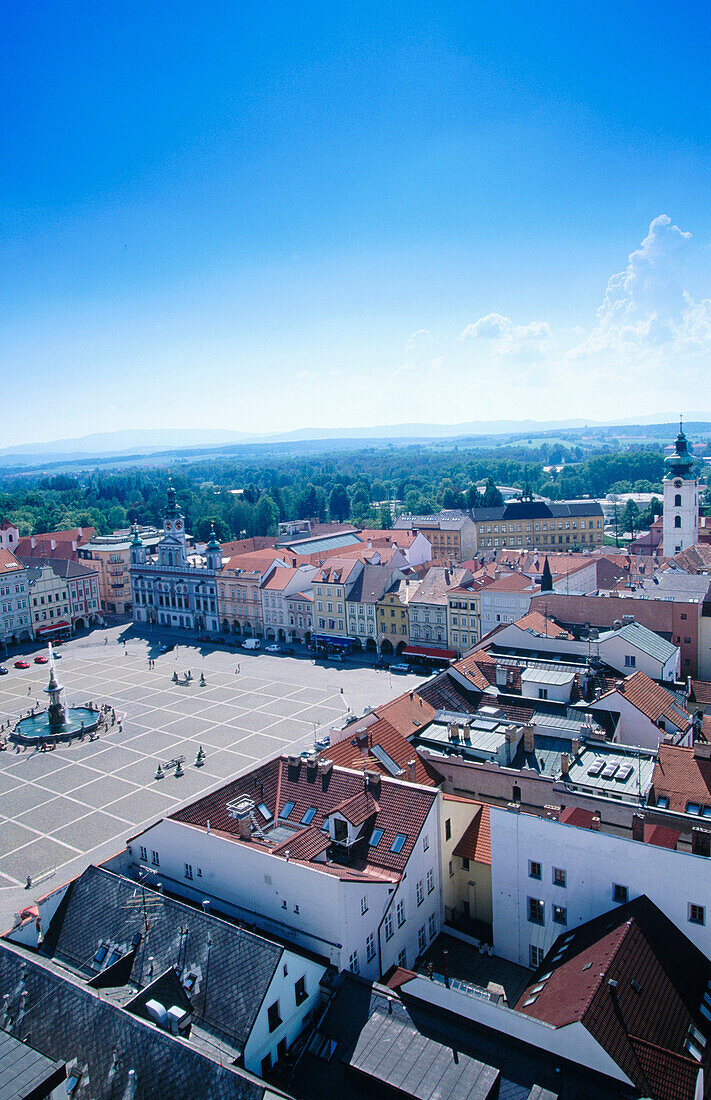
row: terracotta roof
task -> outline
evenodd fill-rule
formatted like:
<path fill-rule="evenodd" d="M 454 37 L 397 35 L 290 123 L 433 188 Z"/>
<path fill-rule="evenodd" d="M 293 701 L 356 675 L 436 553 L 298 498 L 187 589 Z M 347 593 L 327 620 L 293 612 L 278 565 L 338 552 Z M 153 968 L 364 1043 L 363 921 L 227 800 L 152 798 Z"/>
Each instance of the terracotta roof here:
<path fill-rule="evenodd" d="M 379 804 L 369 791 L 361 791 L 357 794 L 352 796 L 333 808 L 332 813 L 337 813 L 343 817 L 351 824 L 355 826 L 360 826 L 372 816 L 379 812 Z"/>
<path fill-rule="evenodd" d="M 706 573 L 711 569 L 711 545 L 707 543 L 697 543 L 681 551 L 669 561 L 686 572 L 693 574 Z"/>
<path fill-rule="evenodd" d="M 711 759 L 696 756 L 693 748 L 689 748 L 667 744 L 662 742 L 659 747 L 652 780 L 652 789 L 656 803 L 661 796 L 669 799 L 668 809 L 684 814 L 688 802 L 711 806 Z"/>
<path fill-rule="evenodd" d="M 489 592 L 494 590 L 505 592 L 525 592 L 538 593 L 541 589 L 530 578 L 519 573 L 510 573 L 492 582 L 489 587 Z"/>
<path fill-rule="evenodd" d="M 514 625 L 518 626 L 521 630 L 529 630 L 536 634 L 558 639 L 573 640 L 574 636 L 563 627 L 552 619 L 545 616 L 538 611 L 534 610 L 529 612 L 524 616 L 516 621 Z"/>
<path fill-rule="evenodd" d="M 352 573 L 361 562 L 358 556 L 361 552 L 356 550 L 354 557 L 346 557 L 341 554 L 328 559 L 322 567 L 313 576 L 312 583 L 330 583 L 341 584 L 346 582 Z"/>
<path fill-rule="evenodd" d="M 25 567 L 15 556 L 12 552 L 4 548 L 0 548 L 0 575 L 23 570 Z"/>
<path fill-rule="evenodd" d="M 481 864 L 491 865 L 492 858 L 491 849 L 490 820 L 490 808 L 488 804 L 479 804 L 479 809 L 452 852 L 456 856 L 467 858 Z"/>
<path fill-rule="evenodd" d="M 632 705 L 656 724 L 662 718 L 679 731 L 687 731 L 691 723 L 691 719 L 688 713 L 677 701 L 676 697 L 665 688 L 648 677 L 643 671 L 639 670 L 616 686 L 603 697 L 607 697 L 617 692 L 623 695 Z"/>
<path fill-rule="evenodd" d="M 205 829 L 209 820 L 211 830 L 240 843 L 246 843 L 278 858 L 289 848 L 291 860 L 298 859 L 318 870 L 345 879 L 367 880 L 375 878 L 391 880 L 402 873 L 413 850 L 425 820 L 437 795 L 435 790 L 422 790 L 385 777 L 381 777 L 375 812 L 370 814 L 347 865 L 337 862 L 312 862 L 313 856 L 294 856 L 295 844 L 303 842 L 306 853 L 312 849 L 310 837 L 300 842 L 301 833 L 309 827 L 319 831 L 325 819 L 340 805 L 363 793 L 363 774 L 334 766 L 327 776 L 303 762 L 293 768 L 286 757 L 278 757 L 255 769 L 170 815 L 170 820 Z M 295 804 L 287 819 L 279 822 L 297 829 L 287 846 L 280 839 L 278 847 L 268 843 L 268 830 L 272 824 L 255 809 L 255 819 L 265 831 L 262 836 L 255 828 L 249 841 L 240 840 L 237 823 L 227 805 L 245 797 L 265 805 L 273 817 L 277 811 L 277 798 L 281 812 L 288 801 Z M 376 847 L 369 847 L 368 840 L 375 825 L 384 830 Z M 390 850 L 396 835 L 405 833 L 406 839 L 399 853 Z M 308 822 L 302 826 L 302 819 L 311 808 L 316 811 Z"/>
<path fill-rule="evenodd" d="M 264 590 L 281 591 L 289 585 L 298 572 L 298 568 L 288 567 L 282 567 L 274 570 L 268 579 L 261 585 Z"/>
<path fill-rule="evenodd" d="M 375 721 L 363 729 L 350 731 L 347 737 L 321 752 L 321 758 L 332 759 L 335 765 L 356 769 L 378 770 L 387 775 L 391 774 L 380 759 L 373 754 L 372 749 L 379 746 L 403 772 L 401 779 L 407 780 L 407 765 L 410 760 L 415 760 L 416 770 L 416 782 L 430 786 L 435 786 L 434 772 L 430 771 L 409 742 L 387 719 L 377 716 Z"/>
<path fill-rule="evenodd" d="M 428 703 L 418 691 L 404 693 L 388 703 L 378 707 L 376 712 L 380 718 L 385 718 L 404 738 L 409 738 L 433 720 L 436 709 Z"/>
<path fill-rule="evenodd" d="M 558 938 L 514 1008 L 556 1028 L 580 1022 L 644 1095 L 659 1100 L 693 1100 L 697 1076 L 703 1064 L 707 1081 L 711 1049 L 711 1025 L 699 1009 L 711 978 L 711 963 L 645 895 L 596 918 Z M 708 1040 L 701 1064 L 692 1058 L 685 1046 L 692 1025 Z"/>
<path fill-rule="evenodd" d="M 246 539 L 226 542 L 221 543 L 221 548 L 223 557 L 229 557 L 247 553 L 257 552 L 264 549 L 275 548 L 276 540 L 271 537 L 261 537 L 257 536 Z"/>
<path fill-rule="evenodd" d="M 319 828 L 310 826 L 290 838 L 285 839 L 281 844 L 274 846 L 272 850 L 275 854 L 284 854 L 288 851 L 290 856 L 297 860 L 310 861 L 327 850 L 331 843 L 329 835 Z"/>
<path fill-rule="evenodd" d="M 257 572 L 264 575 L 274 562 L 285 562 L 285 556 L 280 550 L 265 549 L 246 554 L 233 555 L 224 562 L 224 570 L 240 570 L 248 572 Z"/>
<path fill-rule="evenodd" d="M 700 680 L 691 680 L 690 700 L 703 706 L 711 704 L 711 682 Z"/>

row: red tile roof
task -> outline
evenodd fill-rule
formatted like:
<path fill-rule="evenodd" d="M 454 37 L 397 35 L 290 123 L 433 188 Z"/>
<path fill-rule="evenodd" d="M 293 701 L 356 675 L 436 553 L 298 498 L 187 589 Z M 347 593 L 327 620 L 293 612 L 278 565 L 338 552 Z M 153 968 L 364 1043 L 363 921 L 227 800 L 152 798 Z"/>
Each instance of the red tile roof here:
<path fill-rule="evenodd" d="M 480 804 L 478 811 L 468 826 L 463 835 L 453 850 L 455 856 L 467 858 L 481 864 L 492 865 L 490 825 L 490 808 L 488 804 Z"/>
<path fill-rule="evenodd" d="M 281 550 L 265 549 L 246 554 L 232 555 L 224 564 L 224 570 L 240 570 L 248 572 L 257 572 L 262 575 L 266 573 L 273 563 L 277 561 L 281 562 L 286 561 Z"/>
<path fill-rule="evenodd" d="M 332 745 L 320 753 L 322 759 L 330 759 L 338 766 L 359 770 L 364 769 L 377 770 L 385 774 L 390 774 L 379 759 L 372 752 L 373 747 L 380 746 L 402 770 L 402 780 L 408 780 L 407 765 L 410 760 L 415 760 L 416 768 L 416 782 L 430 786 L 435 786 L 434 772 L 430 772 L 411 744 L 387 719 L 378 717 L 374 711 L 374 721 L 365 728 L 357 722 L 346 738 Z"/>
<path fill-rule="evenodd" d="M 690 700 L 702 706 L 711 705 L 711 682 L 700 680 L 692 680 L 691 685 Z"/>
<path fill-rule="evenodd" d="M 552 619 L 545 616 L 536 610 L 532 610 L 513 624 L 523 630 L 527 630 L 537 634 L 546 636 L 550 638 L 572 640 L 574 636 L 563 627 Z"/>
<path fill-rule="evenodd" d="M 399 732 L 404 738 L 409 739 L 412 735 L 431 723 L 435 714 L 435 708 L 429 705 L 417 691 L 411 691 L 403 694 L 377 708 L 376 712 L 379 717 L 387 719 L 391 726 Z"/>
<path fill-rule="evenodd" d="M 605 695 L 609 696 L 615 692 L 622 694 L 632 705 L 657 725 L 661 717 L 678 731 L 687 731 L 691 723 L 691 719 L 688 713 L 668 690 L 648 677 L 645 673 L 640 670 L 627 678 Z"/>
<path fill-rule="evenodd" d="M 281 591 L 289 585 L 299 570 L 292 567 L 281 567 L 274 570 L 268 579 L 263 584 L 261 588 L 272 591 Z"/>
<path fill-rule="evenodd" d="M 337 813 L 354 826 L 360 826 L 372 816 L 377 814 L 380 808 L 378 803 L 368 791 L 361 791 L 357 794 L 352 796 L 333 808 L 332 813 Z"/>
<path fill-rule="evenodd" d="M 593 829 L 593 822 L 595 819 L 599 822 L 600 814 L 580 807 L 566 807 L 561 812 L 560 819 L 562 823 L 581 828 Z"/>
<path fill-rule="evenodd" d="M 294 846 L 297 840 L 307 854 L 311 849 L 313 833 L 302 841 L 300 837 L 306 827 L 320 830 L 325 819 L 339 806 L 364 792 L 364 775 L 334 766 L 328 776 L 302 762 L 293 768 L 286 757 L 278 757 L 170 815 L 170 820 L 205 829 L 209 820 L 211 829 L 239 843 L 245 843 L 277 857 L 282 857 L 288 846 L 291 858 L 311 865 L 314 869 L 346 879 L 392 879 L 403 872 L 437 794 L 435 790 L 422 790 L 385 777 L 381 778 L 376 800 L 367 795 L 378 809 L 367 818 L 359 841 L 347 866 L 337 862 L 312 862 L 313 856 L 296 856 Z M 287 846 L 281 840 L 278 846 L 269 845 L 267 838 L 272 822 L 263 821 L 259 811 L 255 811 L 255 817 L 264 831 L 263 837 L 256 829 L 248 841 L 240 840 L 238 825 L 227 805 L 245 797 L 265 804 L 273 816 L 289 801 L 295 805 L 284 824 L 297 829 Z M 383 829 L 383 835 L 376 847 L 369 847 L 368 838 L 374 824 Z M 405 843 L 399 852 L 390 851 L 396 834 L 406 834 Z M 301 826 L 301 820 L 312 807 L 316 812 L 306 826 Z"/>
<path fill-rule="evenodd" d="M 0 548 L 0 576 L 21 570 L 25 568 L 10 550 Z"/>
<path fill-rule="evenodd" d="M 688 801 L 703 805 L 711 805 L 711 759 L 696 756 L 693 748 L 689 748 L 667 744 L 662 742 L 659 747 L 652 780 L 652 790 L 656 802 L 661 796 L 669 799 L 668 809 L 684 814 Z"/>
<path fill-rule="evenodd" d="M 514 1008 L 556 1028 L 580 1022 L 644 1095 L 659 1100 L 692 1100 L 700 1064 L 692 1059 L 684 1045 L 692 1025 L 711 1040 L 711 1026 L 698 1009 L 711 977 L 711 963 L 647 897 L 642 896 L 585 924 L 558 938 Z M 707 1042 L 702 1065 L 707 1079 L 711 1045 Z"/>

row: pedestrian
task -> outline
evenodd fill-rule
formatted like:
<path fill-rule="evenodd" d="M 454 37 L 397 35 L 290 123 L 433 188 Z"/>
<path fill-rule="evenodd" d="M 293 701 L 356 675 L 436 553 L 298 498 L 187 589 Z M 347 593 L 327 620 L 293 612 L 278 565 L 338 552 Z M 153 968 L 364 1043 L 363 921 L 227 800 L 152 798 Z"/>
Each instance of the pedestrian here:
<path fill-rule="evenodd" d="M 28 689 L 27 694 L 30 695 L 31 693 L 31 686 L 28 686 Z"/>

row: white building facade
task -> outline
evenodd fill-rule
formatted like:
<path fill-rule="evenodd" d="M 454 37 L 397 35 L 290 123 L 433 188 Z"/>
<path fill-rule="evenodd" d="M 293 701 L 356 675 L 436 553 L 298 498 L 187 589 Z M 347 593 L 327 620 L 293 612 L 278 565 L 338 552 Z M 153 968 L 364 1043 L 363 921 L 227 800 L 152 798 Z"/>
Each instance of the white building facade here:
<path fill-rule="evenodd" d="M 708 857 L 656 845 L 589 828 L 564 824 L 560 821 L 492 806 L 490 811 L 491 825 L 493 933 L 495 953 L 523 966 L 536 967 L 559 935 L 639 895 L 646 894 L 706 956 L 711 958 L 711 865 Z"/>
<path fill-rule="evenodd" d="M 30 640 L 32 636 L 31 614 L 29 605 L 28 570 L 8 549 L 0 548 L 0 641 L 5 645 Z"/>
<path fill-rule="evenodd" d="M 688 442 L 680 422 L 680 430 L 675 443 L 675 449 L 665 460 L 666 470 L 663 481 L 664 498 L 663 525 L 663 554 L 669 557 L 698 543 L 699 521 L 699 503 L 698 480 L 692 472 L 694 459 L 688 448 Z"/>

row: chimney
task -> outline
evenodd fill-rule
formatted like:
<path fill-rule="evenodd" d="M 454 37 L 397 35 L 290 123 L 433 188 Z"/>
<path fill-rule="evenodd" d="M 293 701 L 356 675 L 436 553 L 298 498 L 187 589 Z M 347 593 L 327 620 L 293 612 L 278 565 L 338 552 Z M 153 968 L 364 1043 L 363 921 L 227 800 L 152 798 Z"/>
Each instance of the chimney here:
<path fill-rule="evenodd" d="M 31 535 L 31 547 L 33 550 L 36 546 L 36 542 L 34 534 L 32 537 Z"/>
<path fill-rule="evenodd" d="M 408 782 L 413 783 L 417 783 L 417 768 L 415 759 L 410 759 L 407 763 L 406 767 L 407 769 L 407 778 Z"/>
<path fill-rule="evenodd" d="M 563 752 L 560 759 L 561 775 L 563 779 L 567 779 L 569 774 L 569 766 L 570 762 L 569 753 Z"/>
<path fill-rule="evenodd" d="M 632 817 L 632 839 L 636 841 L 643 842 L 644 840 L 644 815 L 640 813 L 635 813 Z"/>
<path fill-rule="evenodd" d="M 323 777 L 328 776 L 331 772 L 333 768 L 333 761 L 329 759 L 320 759 L 318 763 L 318 768 L 319 772 Z"/>
<path fill-rule="evenodd" d="M 544 814 L 546 819 L 556 821 L 560 821 L 561 811 L 561 806 L 555 805 L 546 805 L 544 808 Z"/>
<path fill-rule="evenodd" d="M 51 538 L 50 543 L 51 549 L 53 552 L 56 548 L 56 540 Z"/>
<path fill-rule="evenodd" d="M 691 833 L 692 849 L 692 853 L 700 856 L 709 857 L 711 854 L 711 831 L 700 827 L 692 827 Z"/>
<path fill-rule="evenodd" d="M 575 759 L 579 754 L 581 750 L 581 742 L 578 738 L 573 738 L 571 745 L 571 753 L 572 759 Z"/>
<path fill-rule="evenodd" d="M 203 899 L 202 903 L 202 907 L 205 914 L 209 914 L 210 903 L 208 899 Z"/>
<path fill-rule="evenodd" d="M 372 549 L 372 539 L 369 538 L 366 543 L 367 549 L 370 550 Z"/>
<path fill-rule="evenodd" d="M 471 727 L 468 723 L 463 726 L 463 737 L 466 744 L 471 744 Z"/>
<path fill-rule="evenodd" d="M 380 794 L 381 776 L 379 772 L 374 770 L 366 770 L 364 773 L 365 783 L 365 787 L 372 795 L 376 799 Z"/>
<path fill-rule="evenodd" d="M 591 823 L 590 827 L 592 831 L 599 831 L 601 824 L 601 818 L 599 813 L 594 813 L 592 817 Z"/>
<path fill-rule="evenodd" d="M 535 750 L 535 739 L 534 734 L 535 728 L 532 723 L 526 723 L 523 727 L 523 736 L 524 752 L 529 753 L 533 753 Z"/>
<path fill-rule="evenodd" d="M 621 620 L 617 619 L 613 621 L 613 629 L 614 631 L 618 631 L 622 628 L 622 624 Z"/>

